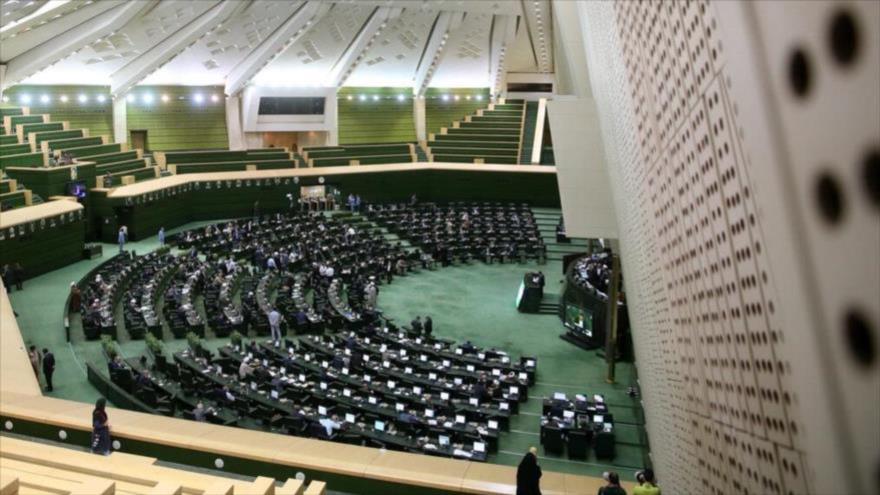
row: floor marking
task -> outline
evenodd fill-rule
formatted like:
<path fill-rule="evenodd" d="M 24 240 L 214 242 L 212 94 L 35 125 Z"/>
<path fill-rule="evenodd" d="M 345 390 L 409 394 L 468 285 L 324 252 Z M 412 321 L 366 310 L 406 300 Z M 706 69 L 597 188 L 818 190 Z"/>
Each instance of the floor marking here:
<path fill-rule="evenodd" d="M 537 416 L 539 417 L 543 415 L 536 413 L 525 412 L 521 411 L 517 414 L 524 415 L 533 416 Z"/>
<path fill-rule="evenodd" d="M 80 362 L 77 357 L 77 355 L 70 341 L 68 341 L 68 345 L 71 353 L 72 354 L 74 359 L 78 366 L 82 371 L 84 375 L 87 375 L 87 372 Z"/>

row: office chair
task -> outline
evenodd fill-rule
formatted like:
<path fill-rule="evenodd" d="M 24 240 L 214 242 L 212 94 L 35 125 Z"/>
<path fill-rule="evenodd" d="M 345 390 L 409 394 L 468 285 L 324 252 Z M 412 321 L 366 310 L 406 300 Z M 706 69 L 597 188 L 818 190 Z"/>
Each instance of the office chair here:
<path fill-rule="evenodd" d="M 594 440 L 594 451 L 597 459 L 613 459 L 616 455 L 615 439 L 613 434 L 609 433 L 601 432 L 595 435 Z"/>
<path fill-rule="evenodd" d="M 551 426 L 545 428 L 543 445 L 545 452 L 560 455 L 564 452 L 565 444 L 563 433 L 561 429 Z"/>
<path fill-rule="evenodd" d="M 568 457 L 571 459 L 586 459 L 588 455 L 588 450 L 589 438 L 588 433 L 584 431 L 575 430 L 569 432 L 567 438 L 567 443 Z"/>

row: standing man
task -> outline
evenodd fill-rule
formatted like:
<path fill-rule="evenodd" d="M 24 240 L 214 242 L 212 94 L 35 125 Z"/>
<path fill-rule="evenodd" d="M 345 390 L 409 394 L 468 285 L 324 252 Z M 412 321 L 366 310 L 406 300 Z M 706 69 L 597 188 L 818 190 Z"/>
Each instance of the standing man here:
<path fill-rule="evenodd" d="M 39 384 L 40 369 L 42 365 L 42 357 L 35 345 L 30 345 L 28 353 L 29 359 L 31 363 L 36 377 Z"/>
<path fill-rule="evenodd" d="M 270 329 L 272 341 L 277 344 L 281 341 L 281 329 L 280 331 L 281 316 L 277 309 L 273 307 L 269 313 L 268 318 Z"/>
<path fill-rule="evenodd" d="M 123 226 L 119 228 L 118 236 L 119 252 L 120 254 L 124 252 L 124 247 L 126 240 L 126 228 L 127 227 Z"/>
<path fill-rule="evenodd" d="M 433 322 L 430 316 L 426 316 L 425 321 L 424 319 L 423 332 L 425 337 L 430 338 L 433 330 Z"/>
<path fill-rule="evenodd" d="M 158 239 L 161 247 L 165 245 L 165 234 L 164 227 L 160 227 L 158 234 Z"/>
<path fill-rule="evenodd" d="M 23 290 L 23 281 L 25 277 L 24 270 L 20 263 L 16 262 L 13 267 L 13 278 L 15 282 L 16 288 L 18 290 Z"/>
<path fill-rule="evenodd" d="M 55 368 L 55 360 L 54 356 L 47 348 L 43 348 L 43 358 L 42 363 L 43 373 L 45 377 L 47 385 L 47 389 L 50 393 L 54 390 L 53 385 L 52 378 Z"/>

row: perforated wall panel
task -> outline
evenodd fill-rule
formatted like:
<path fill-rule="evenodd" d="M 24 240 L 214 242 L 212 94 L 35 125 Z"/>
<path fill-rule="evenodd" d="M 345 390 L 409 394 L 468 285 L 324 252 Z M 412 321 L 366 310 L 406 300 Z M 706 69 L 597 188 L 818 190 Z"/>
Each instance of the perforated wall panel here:
<path fill-rule="evenodd" d="M 597 102 L 618 220 L 630 312 L 653 459 L 661 479 L 673 493 L 722 494 L 866 493 L 875 488 L 880 470 L 880 386 L 877 351 L 880 292 L 880 222 L 878 218 L 878 151 L 880 136 L 880 5 L 876 2 L 647 2 L 579 2 L 593 92 Z"/>

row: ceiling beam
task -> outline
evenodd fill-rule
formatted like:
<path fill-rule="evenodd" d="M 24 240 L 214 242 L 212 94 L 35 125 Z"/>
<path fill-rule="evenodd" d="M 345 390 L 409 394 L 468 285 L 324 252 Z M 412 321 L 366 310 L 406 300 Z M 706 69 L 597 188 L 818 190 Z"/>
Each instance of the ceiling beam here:
<path fill-rule="evenodd" d="M 226 21 L 239 10 L 247 7 L 251 2 L 241 2 L 234 0 L 222 0 L 209 7 L 204 11 L 197 15 L 195 19 L 132 60 L 110 75 L 111 85 L 110 92 L 115 97 L 126 93 L 144 79 L 180 54 L 220 24 Z"/>
<path fill-rule="evenodd" d="M 10 7 L 14 2 L 4 2 L 0 8 L 0 26 L 5 26 L 24 18 L 42 8 L 45 3 L 47 3 L 47 0 L 35 0 L 14 10 L 10 10 Z M 20 0 L 16 3 L 25 3 L 24 0 Z"/>
<path fill-rule="evenodd" d="M 423 96 L 427 87 L 443 56 L 444 49 L 451 32 L 461 25 L 465 13 L 444 11 L 438 15 L 425 46 L 420 63 L 413 78 L 413 90 L 415 97 Z"/>
<path fill-rule="evenodd" d="M 331 9 L 332 4 L 326 2 L 310 1 L 300 7 L 280 26 L 247 56 L 234 67 L 226 77 L 225 94 L 232 96 L 241 91 L 250 80 L 276 57 L 308 31 L 308 28 L 312 26 Z"/>
<path fill-rule="evenodd" d="M 402 11 L 402 8 L 379 7 L 374 10 L 370 17 L 331 69 L 327 77 L 326 86 L 331 87 L 340 87 L 350 75 L 354 69 L 362 60 L 366 51 L 372 46 L 375 39 L 386 25 L 387 21 L 398 17 Z"/>
<path fill-rule="evenodd" d="M 489 69 L 490 77 L 489 81 L 492 86 L 492 95 L 498 95 L 501 91 L 502 83 L 504 78 L 506 63 L 506 55 L 508 50 L 514 42 L 516 31 L 516 17 L 511 15 L 496 15 L 493 19 L 493 24 L 491 34 L 490 46 Z"/>
<path fill-rule="evenodd" d="M 97 39 L 107 36 L 120 29 L 141 13 L 150 10 L 160 0 L 150 0 L 143 2 L 126 2 L 91 19 L 87 22 L 66 31 L 10 60 L 9 59 L 4 87 L 9 87 L 61 60 L 80 50 Z"/>
<path fill-rule="evenodd" d="M 57 36 L 125 3 L 127 0 L 106 0 L 90 4 L 78 3 L 75 7 L 65 4 L 55 9 L 50 9 L 44 14 L 37 15 L 9 28 L 5 28 L 1 31 L 2 47 L 0 54 L 4 60 L 10 60 L 35 47 L 52 39 Z M 59 13 L 58 11 L 66 11 L 58 19 L 50 19 Z"/>

